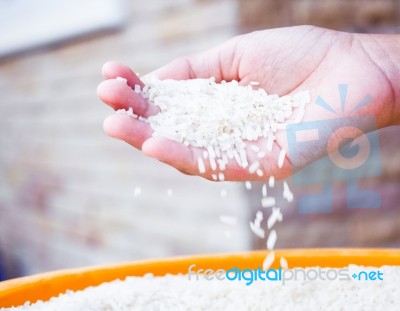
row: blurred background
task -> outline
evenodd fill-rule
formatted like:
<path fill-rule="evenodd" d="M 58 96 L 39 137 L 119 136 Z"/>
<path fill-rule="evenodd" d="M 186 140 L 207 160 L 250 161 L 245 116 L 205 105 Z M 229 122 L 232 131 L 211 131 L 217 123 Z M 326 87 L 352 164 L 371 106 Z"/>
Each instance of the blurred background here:
<path fill-rule="evenodd" d="M 238 251 L 265 247 L 265 241 L 254 237 L 249 230 L 248 223 L 259 209 L 262 183 L 254 184 L 250 192 L 240 183 L 213 183 L 187 176 L 144 156 L 124 143 L 106 137 L 102 130 L 102 121 L 112 111 L 96 98 L 96 86 L 101 81 L 100 68 L 107 60 L 118 60 L 129 65 L 138 73 L 144 74 L 177 57 L 211 47 L 238 34 L 261 29 L 294 25 L 309 24 L 340 30 L 363 32 L 398 33 L 400 24 L 400 3 L 396 0 L 179 0 L 172 1 L 64 0 L 0 0 L 0 280 L 55 269 L 131 260 L 188 254 Z M 382 204 L 378 209 L 346 208 L 344 183 L 333 183 L 334 201 L 331 212 L 298 213 L 297 201 L 310 189 L 289 184 L 296 198 L 291 204 L 281 200 L 282 184 L 278 183 L 268 194 L 276 196 L 284 214 L 284 221 L 277 225 L 278 238 L 277 247 L 400 246 L 400 155 L 399 126 L 379 131 L 381 175 L 361 181 L 364 186 L 381 194 Z M 219 215 L 231 215 L 238 218 L 238 224 L 232 227 L 220 222 Z M 322 196 L 316 205 L 325 204 Z"/>

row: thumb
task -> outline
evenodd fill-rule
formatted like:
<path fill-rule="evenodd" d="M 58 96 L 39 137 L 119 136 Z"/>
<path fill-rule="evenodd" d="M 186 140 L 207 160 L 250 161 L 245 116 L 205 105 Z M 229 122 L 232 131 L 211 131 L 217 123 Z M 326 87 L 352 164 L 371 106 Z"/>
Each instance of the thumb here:
<path fill-rule="evenodd" d="M 155 76 L 161 80 L 166 79 L 182 80 L 200 78 L 209 78 L 213 75 L 218 83 L 222 80 L 232 81 L 230 80 L 238 80 L 237 70 L 239 62 L 235 58 L 235 48 L 236 44 L 233 44 L 236 38 L 233 38 L 225 43 L 211 49 L 191 55 L 181 57 L 176 59 L 146 75 L 147 76 Z"/>

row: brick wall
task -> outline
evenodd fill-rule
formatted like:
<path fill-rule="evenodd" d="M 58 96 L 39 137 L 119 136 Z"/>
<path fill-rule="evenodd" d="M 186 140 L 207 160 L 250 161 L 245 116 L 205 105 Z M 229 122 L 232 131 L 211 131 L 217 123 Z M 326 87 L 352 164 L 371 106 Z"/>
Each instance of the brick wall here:
<path fill-rule="evenodd" d="M 309 24 L 332 29 L 341 30 L 347 30 L 361 32 L 397 32 L 396 25 L 398 26 L 400 21 L 400 2 L 396 0 L 282 0 L 278 1 L 274 0 L 240 0 L 240 26 L 243 32 L 259 29 L 280 27 Z"/>

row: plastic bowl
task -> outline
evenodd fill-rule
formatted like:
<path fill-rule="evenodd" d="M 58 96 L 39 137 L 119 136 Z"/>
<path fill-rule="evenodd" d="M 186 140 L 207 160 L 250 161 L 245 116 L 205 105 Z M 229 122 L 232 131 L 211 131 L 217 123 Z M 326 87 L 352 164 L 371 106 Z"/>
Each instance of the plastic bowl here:
<path fill-rule="evenodd" d="M 109 265 L 75 269 L 62 270 L 14 279 L 6 281 L 0 283 L 0 307 L 20 306 L 27 301 L 47 300 L 68 290 L 78 290 L 117 279 L 123 279 L 127 276 L 142 276 L 147 273 L 152 273 L 157 276 L 168 274 L 187 273 L 189 265 L 196 264 L 196 269 L 229 269 L 234 267 L 255 269 L 261 265 L 268 251 L 255 251 L 244 253 L 208 255 L 182 257 L 154 260 L 139 261 Z M 379 267 L 383 265 L 400 265 L 400 249 L 290 249 L 290 250 L 276 250 L 276 258 L 285 257 L 288 261 L 290 267 L 310 267 L 314 266 L 338 268 L 353 264 L 365 266 Z M 277 259 L 274 268 L 278 268 Z"/>

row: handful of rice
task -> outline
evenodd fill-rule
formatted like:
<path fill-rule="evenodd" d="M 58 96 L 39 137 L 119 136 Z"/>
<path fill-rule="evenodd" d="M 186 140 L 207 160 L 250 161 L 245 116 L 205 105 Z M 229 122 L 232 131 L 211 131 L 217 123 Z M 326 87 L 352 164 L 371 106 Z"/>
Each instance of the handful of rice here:
<path fill-rule="evenodd" d="M 143 78 L 145 85 L 142 90 L 137 84 L 135 91 L 152 104 L 156 105 L 161 111 L 157 114 L 146 118 L 135 115 L 132 110 L 120 110 L 119 113 L 126 113 L 149 124 L 153 130 L 153 136 L 161 136 L 181 143 L 187 146 L 205 148 L 204 158 L 209 160 L 213 170 L 216 170 L 217 162 L 221 172 L 230 159 L 234 159 L 243 168 L 248 167 L 252 174 L 257 172 L 256 164 L 252 167 L 247 158 L 246 146 L 247 142 L 256 141 L 261 138 L 267 138 L 267 150 L 257 150 L 259 158 L 265 157 L 266 152 L 271 151 L 276 131 L 285 129 L 287 124 L 293 122 L 300 122 L 304 113 L 305 106 L 310 100 L 309 91 L 304 91 L 293 95 L 281 96 L 267 94 L 263 88 L 253 89 L 258 83 L 252 82 L 247 86 L 242 86 L 236 81 L 216 83 L 214 78 L 185 80 L 160 80 L 154 77 Z M 199 164 L 199 170 L 203 172 L 203 165 Z"/>

